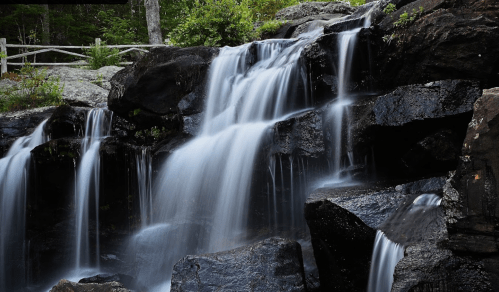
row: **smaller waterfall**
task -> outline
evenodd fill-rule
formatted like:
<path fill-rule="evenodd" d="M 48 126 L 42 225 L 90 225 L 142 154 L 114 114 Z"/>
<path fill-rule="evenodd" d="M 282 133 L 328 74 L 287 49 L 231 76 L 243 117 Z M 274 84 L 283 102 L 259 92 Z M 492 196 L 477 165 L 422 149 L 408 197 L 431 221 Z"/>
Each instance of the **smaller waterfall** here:
<path fill-rule="evenodd" d="M 93 243 L 95 254 L 94 264 L 99 267 L 99 251 L 100 247 L 99 240 L 99 198 L 100 176 L 100 158 L 99 151 L 100 145 L 103 139 L 110 135 L 112 115 L 112 113 L 104 109 L 97 108 L 87 112 L 86 122 L 85 135 L 82 141 L 81 150 L 82 156 L 77 171 L 75 189 L 76 220 L 75 265 L 76 270 L 90 266 L 92 262 L 90 257 L 91 253 L 90 235 L 90 218 L 95 221 L 94 234 L 95 238 Z M 92 203 L 96 207 L 91 211 Z"/>
<path fill-rule="evenodd" d="M 393 281 L 393 272 L 397 263 L 404 257 L 404 248 L 399 244 L 395 243 L 388 239 L 382 231 L 378 230 L 376 234 L 375 243 L 372 258 L 368 287 L 368 292 L 390 292 Z"/>
<path fill-rule="evenodd" d="M 404 257 L 404 244 L 396 243 L 387 238 L 383 231 L 378 230 L 376 235 L 372 257 L 368 286 L 368 292 L 390 292 L 393 282 L 393 275 L 396 265 Z M 411 204 L 402 207 L 394 214 L 382 225 L 386 226 L 390 226 L 390 233 L 395 235 L 400 238 L 404 237 L 405 242 L 411 239 L 406 237 L 415 237 L 416 232 L 409 229 L 415 229 L 419 228 L 424 230 L 424 227 L 432 217 L 427 211 L 437 208 L 441 202 L 441 198 L 434 194 L 422 194 L 415 199 Z M 398 235 L 403 233 L 403 237 Z"/>
<path fill-rule="evenodd" d="M 44 133 L 45 119 L 36 129 L 31 135 L 17 139 L 10 148 L 6 156 L 0 160 L 0 267 L 0 291 L 7 291 L 15 285 L 21 285 L 26 282 L 25 275 L 25 263 L 26 259 L 25 250 L 25 220 L 26 200 L 28 184 L 28 179 L 31 155 L 31 150 L 37 146 L 48 141 L 48 136 Z"/>
<path fill-rule="evenodd" d="M 153 220 L 153 213 L 152 190 L 152 167 L 151 158 L 148 149 L 143 149 L 138 153 L 136 155 L 136 162 L 137 182 L 139 198 L 140 209 L 141 223 L 141 227 L 144 228 L 148 226 Z"/>

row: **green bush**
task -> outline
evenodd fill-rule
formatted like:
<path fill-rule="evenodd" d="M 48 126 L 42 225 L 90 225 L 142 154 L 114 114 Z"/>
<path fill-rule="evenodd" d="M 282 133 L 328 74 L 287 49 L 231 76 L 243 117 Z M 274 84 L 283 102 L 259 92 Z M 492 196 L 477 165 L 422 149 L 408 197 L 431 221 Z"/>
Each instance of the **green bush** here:
<path fill-rule="evenodd" d="M 256 31 L 259 36 L 260 36 L 263 34 L 275 34 L 282 25 L 286 23 L 285 22 L 276 20 L 271 20 L 263 23 Z"/>
<path fill-rule="evenodd" d="M 92 44 L 92 48 L 85 50 L 90 57 L 88 61 L 90 68 L 95 70 L 105 66 L 114 66 L 112 65 L 118 66 L 121 61 L 121 55 L 117 55 L 120 51 L 116 48 L 112 48 L 114 49 L 108 48 L 103 42 L 103 45 L 98 45 Z"/>
<path fill-rule="evenodd" d="M 16 77 L 12 80 L 19 80 L 18 84 L 8 89 L 0 89 L 0 110 L 1 112 L 22 110 L 25 109 L 55 105 L 60 105 L 63 103 L 62 96 L 63 87 L 60 86 L 59 78 L 49 78 L 47 81 L 45 70 L 39 70 L 27 64 L 20 71 L 18 75 L 13 74 L 5 75 L 5 77 Z"/>
<path fill-rule="evenodd" d="M 219 0 L 204 2 L 197 0 L 196 1 L 188 16 L 183 22 L 170 33 L 169 37 L 172 44 L 183 47 L 194 46 L 222 46 L 226 45 L 233 46 L 239 45 L 252 39 L 254 35 L 253 30 L 253 18 L 247 4 L 247 0 L 238 1 L 234 0 Z"/>
<path fill-rule="evenodd" d="M 276 13 L 280 10 L 287 7 L 299 4 L 300 2 L 297 0 L 249 0 L 248 4 L 251 10 L 253 17 L 256 19 L 263 21 L 274 19 Z"/>

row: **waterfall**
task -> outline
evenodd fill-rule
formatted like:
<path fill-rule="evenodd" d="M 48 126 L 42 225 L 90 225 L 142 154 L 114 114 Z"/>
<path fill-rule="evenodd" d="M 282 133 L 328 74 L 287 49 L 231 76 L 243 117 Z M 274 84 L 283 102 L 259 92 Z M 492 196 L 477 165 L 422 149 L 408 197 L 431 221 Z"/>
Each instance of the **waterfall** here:
<path fill-rule="evenodd" d="M 76 218 L 75 223 L 76 240 L 75 245 L 75 265 L 76 271 L 91 265 L 91 247 L 93 245 L 95 254 L 94 263 L 98 268 L 100 255 L 99 252 L 99 204 L 100 160 L 99 149 L 102 140 L 110 135 L 112 115 L 112 113 L 104 109 L 96 108 L 89 111 L 86 116 L 85 136 L 82 140 L 81 151 L 82 155 L 76 172 L 75 197 Z M 91 218 L 95 223 L 94 235 L 95 239 L 92 245 L 90 241 L 91 234 L 90 233 L 91 228 L 90 223 Z M 92 203 L 96 207 L 91 211 Z"/>
<path fill-rule="evenodd" d="M 0 159 L 0 271 L 0 291 L 8 291 L 14 286 L 19 286 L 26 282 L 25 277 L 25 263 L 26 259 L 25 250 L 26 246 L 25 239 L 25 219 L 26 201 L 29 171 L 31 155 L 30 151 L 37 146 L 50 140 L 44 131 L 46 120 L 39 125 L 31 135 L 19 138 L 13 144 L 4 158 Z"/>
<path fill-rule="evenodd" d="M 396 265 L 404 257 L 404 244 L 396 243 L 387 238 L 383 231 L 378 230 L 376 236 L 372 257 L 368 286 L 368 292 L 387 292 L 391 291 L 393 280 L 393 275 Z M 425 220 L 430 217 L 427 211 L 438 207 L 441 202 L 441 198 L 434 194 L 422 194 L 415 199 L 410 205 L 404 206 L 387 220 L 391 227 L 390 232 L 394 234 L 404 234 L 404 237 L 410 237 L 412 232 L 411 228 L 424 228 Z M 382 225 L 388 225 L 386 222 Z"/>
<path fill-rule="evenodd" d="M 197 137 L 173 153 L 164 164 L 154 182 L 155 203 L 159 211 L 154 219 L 155 224 L 141 230 L 131 241 L 139 271 L 138 280 L 145 284 L 154 284 L 166 290 L 174 263 L 188 253 L 214 252 L 235 247 L 245 243 L 248 204 L 254 163 L 261 141 L 275 122 L 286 118 L 299 108 L 308 103 L 306 85 L 298 91 L 298 84 L 306 84 L 306 74 L 302 74 L 299 59 L 302 49 L 323 32 L 319 30 L 303 35 L 298 39 L 261 41 L 236 47 L 224 47 L 209 69 L 205 115 L 201 130 Z M 157 271 L 161 271 L 161 284 L 153 275 L 157 275 Z M 274 175 L 277 167 L 274 163 L 270 170 Z"/>
<path fill-rule="evenodd" d="M 141 149 L 140 153 L 136 153 L 136 166 L 137 182 L 139 198 L 141 224 L 142 228 L 147 227 L 153 220 L 152 182 L 152 167 L 151 158 L 148 149 Z"/>

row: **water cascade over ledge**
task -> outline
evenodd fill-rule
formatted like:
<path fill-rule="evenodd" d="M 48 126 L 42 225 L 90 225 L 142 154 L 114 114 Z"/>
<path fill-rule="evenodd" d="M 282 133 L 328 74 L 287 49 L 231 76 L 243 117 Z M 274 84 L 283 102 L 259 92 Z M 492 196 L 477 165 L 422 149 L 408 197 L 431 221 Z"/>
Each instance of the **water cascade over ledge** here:
<path fill-rule="evenodd" d="M 247 209 L 253 172 L 253 164 L 263 137 L 277 121 L 284 119 L 300 109 L 309 106 L 307 86 L 307 75 L 299 62 L 302 48 L 321 34 L 322 30 L 301 35 L 299 39 L 262 41 L 237 47 L 224 47 L 210 67 L 204 121 L 199 135 L 171 155 L 161 169 L 154 183 L 155 204 L 160 211 L 154 215 L 153 225 L 143 229 L 131 239 L 131 251 L 139 268 L 138 279 L 143 283 L 155 283 L 159 288 L 169 286 L 169 277 L 174 263 L 187 254 L 221 251 L 244 244 L 248 217 Z"/>
<path fill-rule="evenodd" d="M 50 140 L 44 131 L 46 120 L 39 125 L 31 135 L 19 138 L 13 144 L 4 158 L 0 159 L 0 251 L 0 291 L 7 291 L 13 287 L 23 285 L 26 281 L 28 271 L 25 271 L 26 252 L 27 244 L 25 241 L 25 221 L 26 199 L 28 184 L 28 179 L 31 156 L 30 151 L 37 146 Z"/>
<path fill-rule="evenodd" d="M 104 109 L 98 108 L 91 110 L 87 113 L 86 120 L 85 136 L 82 140 L 81 151 L 82 155 L 76 172 L 75 193 L 76 219 L 75 232 L 76 232 L 75 253 L 75 266 L 76 272 L 82 268 L 92 266 L 99 267 L 99 251 L 99 204 L 100 160 L 99 149 L 102 141 L 105 137 L 110 136 L 112 113 Z M 95 223 L 95 229 L 94 242 L 90 244 L 90 221 L 92 218 Z M 91 245 L 94 249 L 95 257 L 91 260 Z M 90 211 L 92 205 L 96 208 Z"/>

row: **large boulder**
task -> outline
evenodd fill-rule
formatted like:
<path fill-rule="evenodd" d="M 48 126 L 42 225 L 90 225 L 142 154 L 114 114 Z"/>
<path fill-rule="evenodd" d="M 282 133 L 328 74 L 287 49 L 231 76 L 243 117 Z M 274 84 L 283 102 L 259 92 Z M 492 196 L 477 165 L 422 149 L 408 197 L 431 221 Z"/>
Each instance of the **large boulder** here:
<path fill-rule="evenodd" d="M 325 14 L 352 14 L 356 9 L 352 7 L 346 2 L 307 2 L 297 5 L 285 8 L 277 12 L 275 18 L 279 20 L 294 20 L 302 18 L 309 16 Z"/>
<path fill-rule="evenodd" d="M 499 190 L 497 186 L 499 171 L 499 157 L 497 153 L 497 145 L 499 145 L 499 88 L 484 90 L 483 95 L 475 104 L 473 118 L 469 125 L 462 149 L 463 153 L 458 168 L 446 188 L 443 204 L 445 210 L 447 224 L 449 231 L 449 248 L 456 252 L 477 257 L 483 258 L 484 268 L 492 278 L 492 283 L 495 290 L 499 285 L 499 279 L 497 271 L 499 251 L 498 247 L 499 227 Z"/>
<path fill-rule="evenodd" d="M 162 47 L 153 49 L 132 65 L 117 73 L 111 80 L 112 88 L 108 97 L 108 105 L 116 114 L 133 121 L 143 118 L 142 123 L 151 126 L 163 126 L 162 118 L 174 115 L 179 111 L 178 106 L 182 99 L 190 94 L 202 95 L 209 65 L 218 53 L 218 49 L 214 48 L 200 47 L 188 48 Z M 198 100 L 203 97 L 190 96 L 188 100 Z"/>
<path fill-rule="evenodd" d="M 46 70 L 46 78 L 58 78 L 62 82 L 73 82 L 92 83 L 108 91 L 111 89 L 110 80 L 117 72 L 123 69 L 123 67 L 113 66 L 108 66 L 102 67 L 96 70 L 82 69 L 78 68 L 74 68 L 62 66 L 55 66 Z"/>
<path fill-rule="evenodd" d="M 109 91 L 102 88 L 95 84 L 89 82 L 81 81 L 65 81 L 60 83 L 63 87 L 62 97 L 63 101 L 70 105 L 75 106 L 98 107 L 103 107 L 107 101 L 107 96 Z"/>
<path fill-rule="evenodd" d="M 374 64 L 376 68 L 373 72 L 373 76 L 377 81 L 379 88 L 389 88 L 395 86 L 422 83 L 450 78 L 455 79 L 471 79 L 480 80 L 485 88 L 499 85 L 499 4 L 495 1 L 467 0 L 454 2 L 429 0 L 420 0 L 401 7 L 395 12 L 385 17 L 373 34 Z M 424 15 L 404 26 L 392 26 L 393 22 L 399 20 L 402 13 L 406 11 L 411 15 L 413 9 L 419 12 L 419 7 L 423 7 Z"/>
<path fill-rule="evenodd" d="M 464 138 L 467 124 L 471 118 L 474 101 L 482 95 L 478 82 L 463 80 L 442 80 L 425 84 L 417 84 L 399 87 L 392 92 L 378 97 L 365 97 L 352 104 L 351 109 L 353 118 L 349 127 L 352 140 L 352 150 L 357 157 L 370 157 L 379 176 L 414 176 L 441 175 L 456 168 Z"/>
<path fill-rule="evenodd" d="M 257 243 L 227 251 L 210 254 L 187 256 L 175 264 L 172 276 L 171 287 L 171 292 L 218 291 L 306 291 L 304 270 L 300 245 L 295 241 L 279 238 L 270 238 Z"/>

